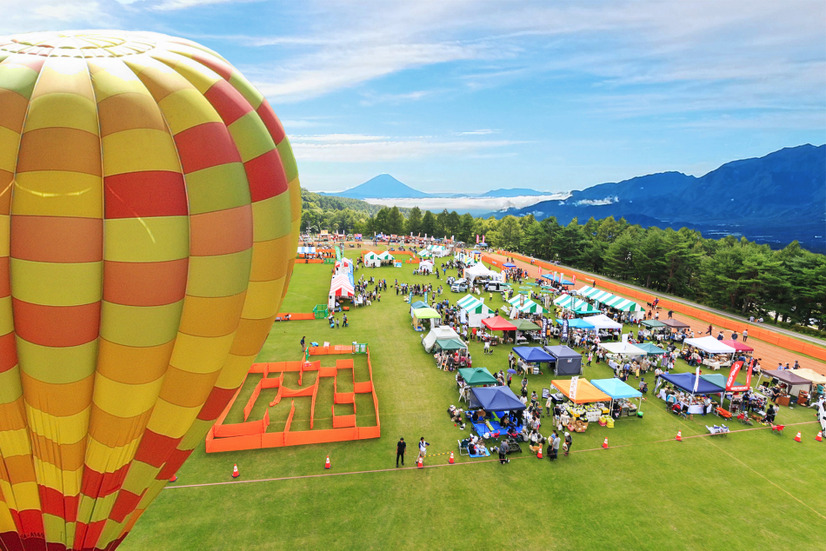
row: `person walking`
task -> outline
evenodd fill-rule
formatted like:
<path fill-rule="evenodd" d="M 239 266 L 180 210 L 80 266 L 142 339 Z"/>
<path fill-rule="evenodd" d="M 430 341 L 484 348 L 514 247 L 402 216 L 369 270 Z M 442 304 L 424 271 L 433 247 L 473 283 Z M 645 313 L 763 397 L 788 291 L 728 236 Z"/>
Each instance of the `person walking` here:
<path fill-rule="evenodd" d="M 399 466 L 399 462 L 401 459 L 401 465 L 404 466 L 404 457 L 406 450 L 406 443 L 403 437 L 397 442 L 396 457 L 396 468 L 400 467 Z"/>
<path fill-rule="evenodd" d="M 418 448 L 419 450 L 418 457 L 424 459 L 426 455 L 427 451 L 427 447 L 431 444 L 427 442 L 426 442 L 424 437 L 421 437 Z"/>
<path fill-rule="evenodd" d="M 744 329 L 742 333 L 742 339 L 743 343 L 746 343 L 748 338 L 748 330 L 746 329 Z"/>
<path fill-rule="evenodd" d="M 572 437 L 570 433 L 566 431 L 564 434 L 565 438 L 564 443 L 564 455 L 567 456 L 569 455 L 572 445 Z"/>
<path fill-rule="evenodd" d="M 500 464 L 504 464 L 509 463 L 509 459 L 507 458 L 507 454 L 509 450 L 508 444 L 506 440 L 503 440 L 499 447 L 499 458 Z"/>

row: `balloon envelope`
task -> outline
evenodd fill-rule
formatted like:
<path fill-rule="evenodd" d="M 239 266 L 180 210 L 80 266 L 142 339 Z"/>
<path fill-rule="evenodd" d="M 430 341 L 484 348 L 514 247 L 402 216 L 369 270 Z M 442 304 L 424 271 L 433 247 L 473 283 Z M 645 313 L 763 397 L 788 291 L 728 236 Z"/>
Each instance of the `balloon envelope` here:
<path fill-rule="evenodd" d="M 280 123 L 265 99 L 224 58 L 193 42 L 155 34 L 86 31 L 69 33 L 39 33 L 0 38 L 0 549 L 114 549 L 199 442 L 236 389 L 267 335 L 291 276 L 300 218 L 300 193 L 295 159 Z"/>

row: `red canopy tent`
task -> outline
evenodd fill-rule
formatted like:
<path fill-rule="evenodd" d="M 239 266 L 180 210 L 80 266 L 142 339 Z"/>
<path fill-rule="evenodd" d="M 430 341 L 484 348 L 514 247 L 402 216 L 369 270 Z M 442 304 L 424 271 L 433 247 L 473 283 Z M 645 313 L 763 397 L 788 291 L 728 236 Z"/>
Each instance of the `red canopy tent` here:
<path fill-rule="evenodd" d="M 722 343 L 733 348 L 739 352 L 753 352 L 754 350 L 753 348 L 741 342 L 736 340 L 729 339 L 727 340 L 721 340 Z"/>
<path fill-rule="evenodd" d="M 489 330 L 494 331 L 513 331 L 518 330 L 516 326 L 504 318 L 498 315 L 493 317 L 481 320 L 482 324 L 484 324 Z"/>

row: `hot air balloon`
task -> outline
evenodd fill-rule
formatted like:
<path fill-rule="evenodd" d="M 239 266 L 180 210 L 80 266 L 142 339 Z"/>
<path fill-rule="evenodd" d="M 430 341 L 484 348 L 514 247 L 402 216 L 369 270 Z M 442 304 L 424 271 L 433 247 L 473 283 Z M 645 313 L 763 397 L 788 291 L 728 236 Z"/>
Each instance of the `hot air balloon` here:
<path fill-rule="evenodd" d="M 281 125 L 268 103 L 229 62 L 195 42 L 155 34 L 86 31 L 29 34 L 0 38 L 0 549 L 114 549 L 202 438 L 235 391 L 266 337 L 292 274 L 300 216 L 300 189 L 294 157 Z"/>

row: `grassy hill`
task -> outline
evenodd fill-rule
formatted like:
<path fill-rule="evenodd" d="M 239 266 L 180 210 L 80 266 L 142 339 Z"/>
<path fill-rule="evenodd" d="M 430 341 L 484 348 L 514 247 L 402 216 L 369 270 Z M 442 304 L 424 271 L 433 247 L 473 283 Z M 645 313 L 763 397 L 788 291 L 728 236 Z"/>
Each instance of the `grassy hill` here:
<path fill-rule="evenodd" d="M 816 443 L 812 410 L 783 408 L 777 420 L 788 425 L 785 434 L 729 423 L 734 432 L 726 437 L 708 437 L 705 425 L 721 422 L 715 417 L 684 420 L 666 412 L 662 402 L 651 396 L 643 405 L 644 418 L 621 418 L 613 429 L 591 425 L 586 433 L 574 435 L 573 453 L 552 463 L 525 453 L 514 455 L 509 465 L 458 456 L 457 440 L 469 434 L 451 424 L 445 410 L 451 404 L 459 405 L 453 374 L 438 370 L 419 344 L 422 334 L 412 330 L 407 305 L 392 289 L 393 281 L 444 283 L 431 276 L 418 276 L 408 266 L 359 270 L 355 276 L 386 278 L 390 287 L 374 305 L 350 311 L 350 328 L 330 329 L 326 321 L 276 322 L 258 360 L 299 359 L 299 340 L 338 343 L 369 342 L 375 382 L 379 398 L 382 435 L 380 439 L 206 455 L 202 444 L 179 471 L 178 481 L 162 491 L 120 547 L 123 551 L 230 549 L 246 550 L 431 548 L 476 550 L 502 546 L 518 549 L 618 549 L 769 548 L 822 549 L 819 529 L 825 522 L 826 496 L 822 490 L 823 443 Z M 298 264 L 282 311 L 306 311 L 324 300 L 331 266 Z M 479 343 L 470 343 L 475 366 L 506 370 L 508 346 L 496 347 L 492 356 L 484 356 Z M 431 444 L 425 469 L 413 468 L 416 441 L 423 435 Z M 407 469 L 394 468 L 395 444 L 402 435 L 408 442 Z M 611 377 L 604 363 L 584 368 L 588 379 Z M 529 390 L 550 387 L 550 373 L 530 377 Z M 329 416 L 329 406 L 319 404 L 316 415 L 320 424 Z M 299 403 L 296 417 L 306 423 L 310 409 Z M 242 476 L 234 482 L 229 475 L 237 462 Z M 325 456 L 331 456 L 332 471 L 323 470 Z M 792 441 L 797 430 L 803 431 L 803 443 Z M 456 465 L 448 465 L 448 452 L 456 453 Z M 604 451 L 600 445 L 607 436 L 611 447 Z M 503 300 L 495 296 L 489 303 L 499 307 Z M 464 295 L 446 292 L 452 302 Z M 551 432 L 546 417 L 542 434 Z M 680 429 L 684 442 L 673 440 Z M 689 371 L 682 362 L 677 371 Z M 272 419 L 283 419 L 276 410 Z"/>

